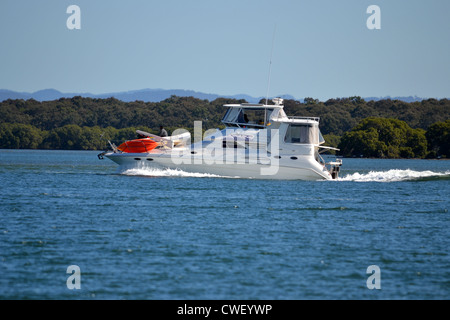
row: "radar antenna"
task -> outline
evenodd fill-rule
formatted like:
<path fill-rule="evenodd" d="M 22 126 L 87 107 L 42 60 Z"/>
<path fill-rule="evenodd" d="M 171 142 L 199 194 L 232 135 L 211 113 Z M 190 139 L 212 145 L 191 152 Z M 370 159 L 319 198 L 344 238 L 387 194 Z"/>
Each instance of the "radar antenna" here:
<path fill-rule="evenodd" d="M 275 24 L 273 32 L 272 43 L 270 58 L 269 67 L 268 82 L 266 96 L 266 106 L 268 102 L 268 100 L 269 91 L 270 85 L 271 72 L 272 62 L 272 58 L 274 45 L 275 35 L 276 28 L 276 24 Z"/>

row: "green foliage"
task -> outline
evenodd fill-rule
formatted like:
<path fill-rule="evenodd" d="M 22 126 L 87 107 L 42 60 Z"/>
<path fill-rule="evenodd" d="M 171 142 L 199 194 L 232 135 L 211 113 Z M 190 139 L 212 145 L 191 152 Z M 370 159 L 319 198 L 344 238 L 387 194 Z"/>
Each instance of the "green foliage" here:
<path fill-rule="evenodd" d="M 173 96 L 158 103 L 137 101 L 127 103 L 114 98 L 102 99 L 83 98 L 78 96 L 71 98 L 62 98 L 58 100 L 39 102 L 35 100 L 6 100 L 0 103 L 0 123 L 18 123 L 31 125 L 41 130 L 50 130 L 72 124 L 82 127 L 96 127 L 105 128 L 109 126 L 119 129 L 131 127 L 145 126 L 158 130 L 160 125 L 174 128 L 193 128 L 193 121 L 202 120 L 207 128 L 215 128 L 221 125 L 220 121 L 225 111 L 222 104 L 246 102 L 242 100 L 219 98 L 211 102 L 191 97 L 181 97 Z M 321 118 L 321 129 L 323 134 L 341 135 L 350 130 L 363 119 L 370 117 L 395 118 L 406 122 L 413 128 L 421 128 L 426 130 L 432 123 L 445 121 L 450 118 L 450 101 L 446 99 L 430 99 L 419 102 L 408 103 L 397 100 L 364 101 L 361 97 L 355 97 L 330 99 L 324 102 L 311 98 L 306 98 L 305 103 L 295 100 L 286 99 L 284 102 L 286 114 L 294 116 L 317 116 Z"/>
<path fill-rule="evenodd" d="M 136 129 L 152 132 L 148 127 L 133 127 L 120 129 L 116 129 L 112 127 L 102 128 L 97 126 L 93 127 L 81 127 L 77 125 L 67 125 L 47 131 L 38 129 L 30 125 L 2 123 L 0 126 L 0 148 L 9 149 L 49 149 L 72 150 L 98 150 L 107 148 L 108 144 L 108 140 L 119 144 L 126 140 L 137 138 Z"/>
<path fill-rule="evenodd" d="M 449 158 L 450 156 L 450 119 L 442 122 L 437 122 L 430 126 L 426 133 L 426 137 L 429 145 L 430 157 L 437 156 Z"/>
<path fill-rule="evenodd" d="M 338 148 L 341 138 L 341 137 L 336 135 L 330 134 L 328 134 L 323 136 L 326 142 L 325 145 L 328 146 L 336 148 Z M 329 150 L 325 152 L 333 155 L 337 153 L 336 152 L 335 150 Z"/>
<path fill-rule="evenodd" d="M 412 128 L 421 128 L 425 130 L 433 123 L 446 120 L 450 118 L 450 100 L 446 99 L 437 100 L 435 99 L 429 99 L 418 102 L 413 102 L 409 103 L 402 101 L 389 99 L 377 101 L 366 101 L 360 97 L 354 96 L 355 97 L 330 99 L 324 102 L 309 98 L 305 99 L 305 104 L 295 100 L 284 100 L 286 114 L 297 116 L 317 116 L 321 118 L 321 130 L 323 134 L 334 134 L 340 136 L 351 129 L 364 119 L 369 117 L 388 118 L 398 119 L 404 121 Z"/>
<path fill-rule="evenodd" d="M 427 141 L 425 135 L 425 130 L 419 129 L 412 129 L 403 121 L 395 119 L 377 118 L 367 118 L 362 121 L 354 128 L 349 132 L 345 133 L 342 137 L 339 145 L 340 153 L 345 156 L 357 156 L 387 158 L 422 158 L 426 156 L 427 152 Z"/>
<path fill-rule="evenodd" d="M 86 149 L 106 149 L 108 139 L 117 144 L 136 137 L 135 130 L 139 129 L 155 134 L 159 133 L 159 126 L 163 124 L 170 133 L 176 129 L 183 128 L 192 133 L 194 121 L 203 120 L 203 129 L 224 128 L 221 120 L 225 112 L 224 104 L 246 102 L 242 100 L 219 98 L 211 102 L 191 97 L 181 97 L 173 96 L 159 103 L 136 101 L 127 103 L 114 98 L 102 99 L 83 98 L 78 96 L 71 98 L 62 98 L 57 100 L 41 102 L 34 100 L 6 100 L 0 103 L 0 148 Z M 352 97 L 331 99 L 323 102 L 313 98 L 306 98 L 304 103 L 299 101 L 286 99 L 284 102 L 286 114 L 294 116 L 317 116 L 321 118 L 320 128 L 329 146 L 345 146 L 344 154 L 380 157 L 418 157 L 449 156 L 448 130 L 450 114 L 450 101 L 446 99 L 431 99 L 411 103 L 395 100 L 366 101 L 357 95 Z M 401 120 L 407 124 L 408 128 L 395 122 L 389 124 L 371 119 L 371 128 L 360 128 L 362 121 L 367 118 L 389 118 Z M 425 139 L 423 132 L 428 129 Z M 426 146 L 428 141 L 429 153 Z"/>
<path fill-rule="evenodd" d="M 20 124 L 0 123 L 0 148 L 17 149 L 36 149 L 41 143 L 45 135 L 42 131 L 30 125 Z"/>

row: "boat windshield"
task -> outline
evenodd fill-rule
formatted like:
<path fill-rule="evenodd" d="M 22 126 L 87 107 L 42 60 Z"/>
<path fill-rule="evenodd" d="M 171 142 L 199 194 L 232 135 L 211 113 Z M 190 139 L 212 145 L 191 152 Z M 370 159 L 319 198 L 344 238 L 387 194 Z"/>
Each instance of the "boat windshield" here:
<path fill-rule="evenodd" d="M 265 128 L 269 120 L 271 115 L 274 110 L 273 108 L 229 108 L 227 112 L 222 120 L 223 123 L 229 126 L 239 127 L 254 128 Z"/>

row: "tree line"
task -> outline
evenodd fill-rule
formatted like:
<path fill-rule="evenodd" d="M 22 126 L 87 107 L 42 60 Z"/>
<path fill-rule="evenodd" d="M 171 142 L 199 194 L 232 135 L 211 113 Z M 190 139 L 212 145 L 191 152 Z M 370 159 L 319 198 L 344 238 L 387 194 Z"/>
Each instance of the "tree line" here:
<path fill-rule="evenodd" d="M 118 129 L 112 127 L 102 128 L 98 126 L 90 127 L 85 126 L 81 127 L 75 124 L 69 124 L 49 130 L 42 130 L 31 125 L 17 123 L 13 124 L 9 123 L 0 123 L 0 149 L 45 149 L 68 150 L 102 150 L 108 147 L 108 140 L 118 145 L 124 141 L 136 138 L 136 130 L 141 130 L 153 133 L 158 133 L 150 128 L 143 126 Z"/>
<path fill-rule="evenodd" d="M 359 123 L 355 128 L 348 132 L 344 133 L 338 145 L 341 154 L 345 156 L 359 156 L 381 158 L 427 158 L 446 157 L 450 156 L 450 120 L 443 122 L 438 122 L 431 125 L 427 131 L 419 128 L 415 129 L 411 128 L 406 122 L 397 119 L 375 118 L 366 118 Z"/>
<path fill-rule="evenodd" d="M 145 102 L 141 101 L 125 102 L 112 98 L 104 99 L 76 97 L 62 99 L 41 102 L 34 100 L 6 100 L 0 103 L 0 148 L 63 149 L 96 150 L 107 148 L 107 140 L 119 142 L 134 138 L 136 129 L 158 134 L 160 124 L 164 125 L 169 132 L 181 127 L 192 132 L 194 121 L 202 120 L 204 129 L 225 127 L 220 121 L 225 113 L 224 104 L 246 102 L 242 100 L 221 98 L 211 101 L 188 97 L 173 96 L 160 102 Z M 384 157 L 392 158 L 403 157 L 449 157 L 448 140 L 450 121 L 450 99 L 431 99 L 409 103 L 397 100 L 366 101 L 359 96 L 331 99 L 324 102 L 308 97 L 302 102 L 295 100 L 284 100 L 285 111 L 288 116 L 317 116 L 321 118 L 320 127 L 329 145 L 341 148 L 341 155 L 348 156 Z"/>

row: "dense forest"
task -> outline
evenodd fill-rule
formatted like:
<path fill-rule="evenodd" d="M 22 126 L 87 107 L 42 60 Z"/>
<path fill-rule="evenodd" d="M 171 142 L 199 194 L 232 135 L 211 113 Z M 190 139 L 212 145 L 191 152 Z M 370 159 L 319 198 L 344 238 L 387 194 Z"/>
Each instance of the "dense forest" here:
<path fill-rule="evenodd" d="M 118 143 L 124 140 L 134 138 L 136 128 L 156 134 L 162 124 L 170 132 L 180 127 L 192 131 L 194 121 L 202 120 L 204 129 L 223 128 L 221 121 L 225 111 L 222 104 L 246 102 L 242 100 L 221 98 L 211 101 L 188 97 L 173 96 L 160 102 L 145 102 L 141 101 L 125 102 L 112 98 L 105 99 L 83 98 L 78 96 L 71 98 L 62 98 L 58 100 L 39 102 L 35 100 L 6 100 L 0 103 L 0 148 L 55 149 L 97 150 L 106 148 L 108 139 Z M 421 158 L 428 157 L 449 157 L 450 99 L 431 99 L 409 103 L 397 100 L 366 101 L 360 97 L 330 99 L 324 102 L 309 97 L 302 102 L 295 100 L 284 100 L 285 112 L 290 116 L 313 116 L 321 118 L 320 127 L 328 145 L 340 147 L 342 156 L 386 157 L 390 158 L 407 157 Z"/>

